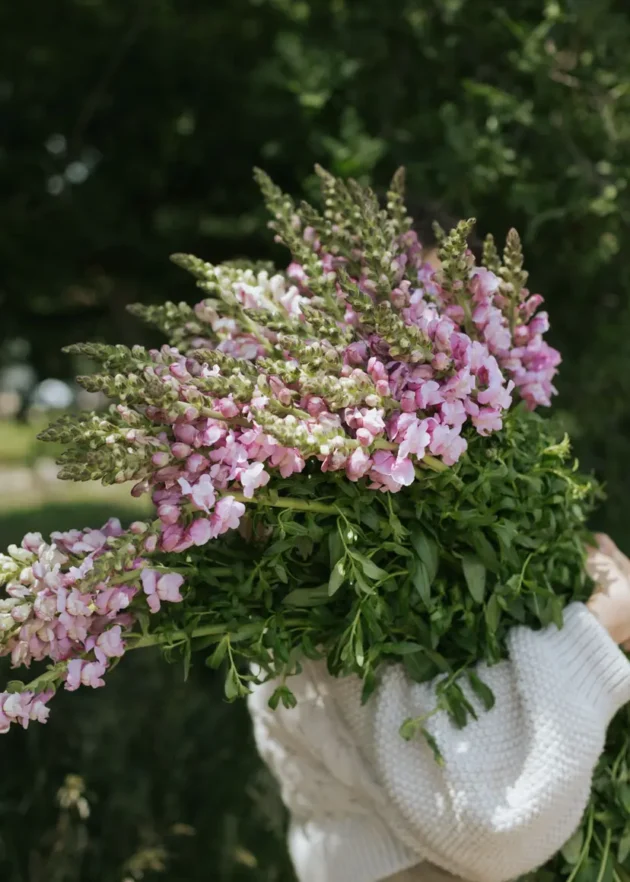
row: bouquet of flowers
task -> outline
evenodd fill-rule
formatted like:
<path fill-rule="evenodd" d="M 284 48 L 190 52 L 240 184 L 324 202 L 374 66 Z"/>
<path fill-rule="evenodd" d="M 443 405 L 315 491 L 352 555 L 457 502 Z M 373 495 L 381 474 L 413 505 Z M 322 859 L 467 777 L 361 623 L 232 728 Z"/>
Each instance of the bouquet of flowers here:
<path fill-rule="evenodd" d="M 464 221 L 448 233 L 438 229 L 440 270 L 428 265 L 404 206 L 402 171 L 393 180 L 384 208 L 369 190 L 320 170 L 324 210 L 296 204 L 258 171 L 276 240 L 290 249 L 291 261 L 283 273 L 266 264 L 225 263 L 218 267 L 181 253 L 172 259 L 193 275 L 205 298 L 194 308 L 178 303 L 134 309 L 170 340 L 159 351 L 89 343 L 70 348 L 101 363 L 100 372 L 78 379 L 86 389 L 104 392 L 112 402 L 109 412 L 65 417 L 45 431 L 43 438 L 63 444 L 60 478 L 78 481 L 133 482 L 132 495 L 150 494 L 156 510 L 153 520 L 42 536 L 32 532 L 0 558 L 0 650 L 17 667 L 38 666 L 32 682 L 11 681 L 0 696 L 0 731 L 46 719 L 55 690 L 103 686 L 106 673 L 129 651 L 154 645 L 190 665 L 193 652 L 202 650 L 210 667 L 224 668 L 227 699 L 245 696 L 254 680 L 274 678 L 278 684 L 271 703 L 292 704 L 291 679 L 303 658 L 325 658 L 332 675 L 359 675 L 367 702 L 384 664 L 399 663 L 418 681 L 435 680 L 435 706 L 463 727 L 476 712 L 460 686 L 465 678 L 487 709 L 495 697 L 475 672 L 476 663 L 503 659 L 510 627 L 561 624 L 564 605 L 591 594 L 584 568 L 585 524 L 598 490 L 577 472 L 568 444 L 534 409 L 549 405 L 560 355 L 543 340 L 549 322 L 539 295 L 528 292 L 519 235 L 511 230 L 501 255 L 489 236 L 480 267 L 466 244 L 474 221 Z M 625 719 L 614 724 L 583 827 L 538 880 L 566 877 L 578 881 L 630 880 L 630 797 Z M 426 738 L 440 763 L 440 748 L 419 718 L 402 726 L 401 738 Z"/>

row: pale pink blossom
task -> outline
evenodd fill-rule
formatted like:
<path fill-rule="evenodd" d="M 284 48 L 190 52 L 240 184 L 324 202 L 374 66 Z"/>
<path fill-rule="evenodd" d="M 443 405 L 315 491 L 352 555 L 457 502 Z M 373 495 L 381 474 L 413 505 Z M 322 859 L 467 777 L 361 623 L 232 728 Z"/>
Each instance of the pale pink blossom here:
<path fill-rule="evenodd" d="M 198 509 L 208 512 L 214 506 L 216 498 L 215 488 L 209 475 L 207 473 L 200 476 L 193 486 L 184 478 L 180 478 L 178 482 L 182 490 L 183 494 L 189 497 Z"/>

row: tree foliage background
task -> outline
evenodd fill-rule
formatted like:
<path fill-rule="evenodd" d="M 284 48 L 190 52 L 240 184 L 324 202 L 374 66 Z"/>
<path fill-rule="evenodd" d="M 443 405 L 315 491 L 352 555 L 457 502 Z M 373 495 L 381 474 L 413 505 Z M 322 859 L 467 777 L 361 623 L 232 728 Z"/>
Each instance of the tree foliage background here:
<path fill-rule="evenodd" d="M 597 523 L 629 548 L 625 508 L 630 489 L 630 263 L 627 258 L 630 203 L 630 15 L 621 0 L 212 0 L 25 0 L 0 6 L 0 299 L 3 317 L 0 341 L 27 338 L 39 377 L 72 375 L 75 367 L 59 348 L 80 339 L 136 343 L 144 332 L 124 310 L 128 302 L 195 298 L 195 288 L 166 259 L 171 251 L 191 251 L 214 261 L 244 255 L 283 258 L 271 247 L 250 167 L 260 164 L 291 192 L 312 195 L 314 161 L 382 186 L 399 164 L 407 166 L 410 199 L 424 230 L 431 217 L 477 216 L 479 231 L 501 235 L 515 225 L 524 237 L 532 287 L 547 297 L 555 340 L 564 355 L 558 408 L 573 436 L 583 465 L 608 483 L 608 498 Z M 170 880 L 289 880 L 276 799 L 252 752 L 244 709 L 224 706 L 213 678 L 201 668 L 183 685 L 180 672 L 148 658 L 123 667 L 103 694 L 70 696 L 47 729 L 3 739 L 0 761 L 0 874 L 9 881 L 158 879 L 162 860 Z M 94 804 L 88 820 L 58 809 L 55 794 L 67 773 L 83 774 Z"/>

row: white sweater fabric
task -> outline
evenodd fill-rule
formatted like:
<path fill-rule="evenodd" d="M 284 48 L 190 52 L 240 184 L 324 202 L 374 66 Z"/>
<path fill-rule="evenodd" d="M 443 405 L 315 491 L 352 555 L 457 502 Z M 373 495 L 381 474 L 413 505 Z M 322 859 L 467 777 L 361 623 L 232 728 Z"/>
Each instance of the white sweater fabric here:
<path fill-rule="evenodd" d="M 256 687 L 249 702 L 258 749 L 278 780 L 290 816 L 289 847 L 299 882 L 375 882 L 416 866 L 419 879 L 431 878 L 431 865 L 471 882 L 506 882 L 540 866 L 555 854 L 576 830 L 588 801 L 593 770 L 604 746 L 607 726 L 619 708 L 630 700 L 630 663 L 592 614 L 580 603 L 566 609 L 563 629 L 553 626 L 538 632 L 516 627 L 509 637 L 509 660 L 491 667 L 480 665 L 477 672 L 497 697 L 494 709 L 485 712 L 473 693 L 463 686 L 479 717 L 460 730 L 440 711 L 426 725 L 436 740 L 446 763 L 440 767 L 422 736 L 407 743 L 398 732 L 405 719 L 422 715 L 435 708 L 434 686 L 412 682 L 399 665 L 387 667 L 376 692 L 363 707 L 359 678 L 331 678 L 322 662 L 307 662 L 289 684 L 298 699 L 297 708 L 271 710 L 267 703 L 276 685 L 272 682 Z"/>

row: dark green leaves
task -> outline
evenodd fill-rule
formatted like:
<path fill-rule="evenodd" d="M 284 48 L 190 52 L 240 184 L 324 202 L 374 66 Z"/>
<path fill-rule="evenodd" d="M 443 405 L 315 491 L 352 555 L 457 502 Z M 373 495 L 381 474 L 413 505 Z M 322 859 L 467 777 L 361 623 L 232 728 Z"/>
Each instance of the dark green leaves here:
<path fill-rule="evenodd" d="M 485 609 L 485 620 L 489 631 L 493 634 L 497 631 L 501 616 L 501 610 L 497 595 L 493 594 L 490 598 Z"/>
<path fill-rule="evenodd" d="M 20 693 L 24 691 L 26 687 L 24 682 L 19 680 L 12 680 L 8 681 L 5 687 L 5 691 L 10 694 Z"/>
<path fill-rule="evenodd" d="M 276 710 L 280 704 L 289 709 L 295 707 L 297 703 L 294 693 L 285 685 L 280 685 L 273 693 L 269 701 L 269 705 L 271 709 Z"/>
<path fill-rule="evenodd" d="M 497 554 L 493 546 L 481 530 L 475 530 L 472 534 L 472 540 L 476 554 L 479 559 L 488 570 L 495 573 L 499 571 L 499 563 Z"/>
<path fill-rule="evenodd" d="M 425 566 L 430 585 L 437 575 L 439 560 L 439 555 L 437 543 L 425 533 L 419 530 L 415 530 L 411 535 L 411 543 L 419 559 Z"/>
<path fill-rule="evenodd" d="M 366 577 L 372 580 L 380 581 L 388 578 L 388 574 L 386 571 L 374 564 L 372 560 L 365 555 L 359 552 L 353 551 L 350 556 L 358 563 Z"/>
<path fill-rule="evenodd" d="M 412 565 L 412 578 L 414 588 L 426 607 L 429 607 L 431 598 L 431 587 L 432 581 L 429 576 L 429 573 L 425 564 L 420 560 L 415 560 Z"/>
<path fill-rule="evenodd" d="M 464 575 L 468 589 L 476 603 L 482 604 L 485 596 L 486 578 L 486 568 L 478 558 L 472 555 L 467 554 L 462 557 L 462 566 Z"/>
<path fill-rule="evenodd" d="M 582 851 L 584 843 L 584 832 L 582 828 L 579 828 L 563 847 L 561 853 L 566 862 L 571 866 L 574 866 L 578 864 Z"/>
<path fill-rule="evenodd" d="M 468 673 L 468 678 L 471 688 L 482 702 L 485 710 L 489 710 L 493 708 L 495 703 L 495 697 L 492 691 L 480 678 L 474 670 L 470 670 Z"/>
<path fill-rule="evenodd" d="M 630 783 L 625 782 L 625 783 L 620 784 L 617 790 L 617 797 L 619 802 L 629 818 L 630 818 Z"/>
<path fill-rule="evenodd" d="M 411 741 L 419 737 L 422 737 L 432 753 L 435 761 L 440 766 L 444 766 L 444 759 L 436 739 L 433 735 L 426 727 L 425 723 L 431 714 L 422 717 L 406 719 L 401 726 L 399 731 L 402 738 L 407 741 Z"/>
<path fill-rule="evenodd" d="M 431 595 L 431 587 L 436 577 L 439 564 L 439 555 L 437 543 L 423 531 L 416 529 L 411 535 L 411 543 L 416 555 L 416 559 L 410 566 L 413 585 L 415 590 L 426 607 L 430 607 Z"/>
<path fill-rule="evenodd" d="M 297 607 L 307 607 L 320 605 L 326 603 L 330 595 L 330 584 L 314 588 L 299 588 L 292 591 L 283 598 L 283 603 L 288 606 Z"/>
<path fill-rule="evenodd" d="M 328 593 L 331 597 L 337 592 L 344 580 L 346 575 L 346 570 L 345 559 L 343 558 L 338 560 L 332 570 L 328 585 Z"/>
<path fill-rule="evenodd" d="M 630 821 L 626 826 L 619 842 L 617 852 L 617 859 L 619 863 L 624 864 L 630 855 Z"/>
<path fill-rule="evenodd" d="M 384 643 L 381 649 L 389 654 L 404 656 L 421 651 L 421 647 L 416 643 L 408 641 L 402 641 L 398 643 Z"/>

